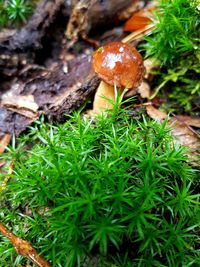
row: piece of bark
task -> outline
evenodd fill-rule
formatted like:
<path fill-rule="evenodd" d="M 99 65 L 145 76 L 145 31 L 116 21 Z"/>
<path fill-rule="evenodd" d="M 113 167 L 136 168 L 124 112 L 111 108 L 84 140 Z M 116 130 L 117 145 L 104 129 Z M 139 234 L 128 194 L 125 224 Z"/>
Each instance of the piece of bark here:
<path fill-rule="evenodd" d="M 25 130 L 27 126 L 29 126 L 34 120 L 21 115 L 15 112 L 11 111 L 8 110 L 4 108 L 0 108 L 0 130 L 1 134 L 0 136 L 3 136 L 5 133 L 18 134 Z"/>
<path fill-rule="evenodd" d="M 89 24 L 88 22 L 89 29 L 95 29 L 101 26 L 102 27 L 111 25 L 115 25 L 120 21 L 119 17 L 119 13 L 120 13 L 124 10 L 134 1 L 132 0 L 109 0 L 111 1 L 103 0 L 96 0 L 91 7 L 88 12 Z M 140 1 L 138 0 L 133 0 L 136 2 Z"/>
<path fill-rule="evenodd" d="M 48 34 L 50 26 L 56 19 L 58 15 L 62 14 L 58 12 L 63 10 L 62 16 L 65 17 L 70 16 L 72 1 L 58 0 L 41 0 L 36 9 L 33 15 L 25 26 L 20 30 L 9 34 L 4 32 L 0 36 L 0 72 L 7 76 L 15 75 L 18 69 L 22 69 L 25 64 L 33 64 L 35 59 L 35 52 L 40 49 L 46 49 L 43 46 L 43 39 L 45 39 Z M 84 24 L 84 27 L 79 15 L 76 22 L 74 17 L 69 20 L 76 24 L 77 37 L 81 31 L 81 35 L 86 36 L 90 30 L 102 25 L 113 25 L 114 18 L 115 14 L 130 4 L 131 0 L 114 0 L 108 1 L 92 0 L 92 4 L 87 14 L 87 20 Z M 68 28 L 74 27 L 74 25 L 69 24 Z M 63 36 L 64 34 L 64 28 L 63 30 Z M 82 0 L 83 2 L 87 0 Z"/>
<path fill-rule="evenodd" d="M 76 109 L 88 99 L 94 92 L 98 84 L 98 80 L 93 71 L 91 65 L 91 56 L 85 55 L 76 58 L 68 62 L 68 71 L 66 74 L 61 64 L 56 65 L 52 70 L 43 68 L 34 70 L 30 69 L 32 76 L 30 75 L 29 70 L 21 73 L 17 81 L 13 80 L 13 84 L 10 89 L 3 93 L 0 93 L 1 98 L 0 105 L 0 131 L 4 133 L 12 133 L 19 134 L 38 117 L 42 112 L 50 119 L 61 121 L 65 118 L 65 113 L 69 113 Z M 17 99 L 16 103 L 12 101 L 10 98 Z M 27 103 L 31 100 L 30 104 Z"/>
<path fill-rule="evenodd" d="M 39 107 L 38 107 L 37 103 L 35 103 L 33 95 L 18 96 L 14 95 L 9 95 L 11 96 L 4 97 L 1 102 L 1 105 L 9 110 L 11 110 L 23 115 L 28 118 L 32 119 L 36 119 L 38 118 L 38 114 L 37 112 Z"/>
<path fill-rule="evenodd" d="M 2 52 L 2 50 L 15 51 L 24 51 L 28 49 L 33 50 L 37 49 L 41 47 L 41 40 L 45 34 L 49 26 L 53 21 L 54 20 L 57 13 L 61 7 L 63 4 L 64 6 L 64 0 L 42 0 L 38 5 L 33 15 L 28 22 L 22 29 L 18 31 L 13 35 L 10 36 L 2 41 L 2 39 L 0 39 L 0 52 Z"/>
<path fill-rule="evenodd" d="M 69 113 L 76 109 L 88 99 L 94 92 L 98 84 L 98 80 L 95 76 L 91 64 L 91 56 L 84 56 L 73 60 L 68 63 L 68 71 L 66 74 L 63 70 L 62 66 L 58 66 L 51 72 L 50 72 L 45 76 L 32 81 L 25 86 L 23 92 L 25 94 L 29 92 L 34 95 L 35 102 L 39 105 L 39 110 L 47 115 L 48 119 L 54 119 L 58 121 L 62 121 L 65 113 Z"/>
<path fill-rule="evenodd" d="M 64 0 L 54 0 L 50 1 L 46 0 L 42 0 L 38 5 L 33 15 L 26 25 L 20 30 L 9 34 L 7 32 L 0 34 L 0 74 L 6 76 L 12 76 L 17 74 L 18 70 L 20 70 L 27 64 L 33 64 L 35 59 L 35 51 L 42 48 L 42 40 L 45 36 L 51 24 L 55 19 L 58 12 L 64 4 Z"/>
<path fill-rule="evenodd" d="M 118 18 L 117 14 L 128 7 L 132 2 L 132 0 L 112 0 L 108 1 L 96 0 L 78 0 L 80 1 L 75 0 L 71 14 L 69 20 L 65 34 L 67 38 L 75 42 L 77 41 L 78 37 L 85 39 L 92 43 L 92 40 L 87 37 L 90 31 L 95 29 L 96 32 L 99 27 L 104 27 L 104 26 L 108 27 L 116 24 L 120 21 Z M 140 2 L 137 0 L 135 0 L 135 2 Z"/>

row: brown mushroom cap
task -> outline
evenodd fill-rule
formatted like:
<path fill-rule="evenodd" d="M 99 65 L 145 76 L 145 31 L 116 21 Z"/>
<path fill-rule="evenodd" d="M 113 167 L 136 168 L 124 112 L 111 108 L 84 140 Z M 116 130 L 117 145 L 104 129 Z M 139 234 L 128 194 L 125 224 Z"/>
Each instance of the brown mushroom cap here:
<path fill-rule="evenodd" d="M 112 42 L 100 48 L 94 53 L 93 58 L 93 67 L 95 71 L 102 80 L 111 85 L 116 85 L 117 87 L 134 88 L 138 87 L 141 83 L 144 72 L 144 68 L 142 58 L 138 51 L 130 45 L 120 42 Z"/>

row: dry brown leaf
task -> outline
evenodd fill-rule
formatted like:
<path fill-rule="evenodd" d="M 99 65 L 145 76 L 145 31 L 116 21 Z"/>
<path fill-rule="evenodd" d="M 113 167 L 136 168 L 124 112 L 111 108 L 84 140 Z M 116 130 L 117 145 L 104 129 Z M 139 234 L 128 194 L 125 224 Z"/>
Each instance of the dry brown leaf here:
<path fill-rule="evenodd" d="M 148 8 L 143 8 L 143 9 L 137 12 L 134 12 L 134 13 L 126 22 L 123 29 L 125 30 L 123 31 L 134 31 L 140 29 L 141 29 L 147 25 L 151 23 L 152 23 L 153 11 L 155 10 L 154 6 L 153 8 L 147 7 Z"/>
<path fill-rule="evenodd" d="M 147 113 L 149 116 L 150 117 L 156 120 L 161 121 L 163 121 L 166 117 L 167 119 L 167 114 L 155 108 L 151 105 L 148 105 L 146 108 Z"/>
<path fill-rule="evenodd" d="M 189 126 L 187 126 L 185 122 L 182 122 L 177 119 L 173 118 L 169 118 L 168 126 L 169 125 L 170 125 L 172 129 L 172 134 L 175 138 L 175 143 L 179 144 L 188 148 L 189 148 L 189 151 L 188 156 L 189 156 L 195 161 L 193 162 L 195 165 L 196 157 L 199 153 L 200 149 L 200 140 L 198 136 L 195 132 L 191 130 Z M 165 112 L 160 111 L 152 106 L 146 106 L 146 110 L 148 115 L 152 118 L 162 122 L 168 116 Z"/>
<path fill-rule="evenodd" d="M 5 150 L 5 149 L 8 145 L 9 144 L 11 139 L 11 135 L 9 134 L 5 134 L 0 140 L 0 154 L 2 154 Z"/>
<path fill-rule="evenodd" d="M 153 76 L 152 73 L 152 71 L 158 67 L 159 66 L 159 62 L 156 59 L 152 58 L 147 58 L 149 59 L 145 59 L 143 62 L 145 67 L 145 71 L 144 78 L 148 80 L 151 80 Z"/>
<path fill-rule="evenodd" d="M 137 89 L 138 92 L 142 98 L 149 98 L 150 96 L 150 87 L 148 83 L 144 81 L 142 83 Z"/>
<path fill-rule="evenodd" d="M 4 163 L 1 159 L 0 162 L 0 170 L 4 165 L 5 167 L 5 161 Z"/>
<path fill-rule="evenodd" d="M 0 140 L 0 154 L 2 154 L 5 150 L 5 149 L 8 145 L 9 144 L 11 139 L 11 135 L 9 134 L 5 134 Z M 5 166 L 6 163 L 1 160 L 0 161 L 0 169 L 4 166 Z"/>
<path fill-rule="evenodd" d="M 142 81 L 142 84 L 137 88 L 131 89 L 126 92 L 124 96 L 126 98 L 132 97 L 133 96 L 137 94 L 138 92 L 142 98 L 149 98 L 150 94 L 150 87 L 148 83 L 144 81 Z"/>
<path fill-rule="evenodd" d="M 191 129 L 185 125 L 185 123 L 179 121 L 172 118 L 173 119 L 169 119 L 169 122 L 171 122 L 173 126 L 172 133 L 175 138 L 176 138 L 176 142 L 181 145 L 183 145 L 189 148 L 191 152 L 193 152 L 196 154 L 199 150 L 200 152 L 200 140 L 197 135 Z"/>
<path fill-rule="evenodd" d="M 188 125 L 191 126 L 195 127 L 200 128 L 200 119 L 198 118 L 193 117 L 189 116 L 177 115 L 179 116 L 174 116 L 181 122 L 183 122 Z"/>

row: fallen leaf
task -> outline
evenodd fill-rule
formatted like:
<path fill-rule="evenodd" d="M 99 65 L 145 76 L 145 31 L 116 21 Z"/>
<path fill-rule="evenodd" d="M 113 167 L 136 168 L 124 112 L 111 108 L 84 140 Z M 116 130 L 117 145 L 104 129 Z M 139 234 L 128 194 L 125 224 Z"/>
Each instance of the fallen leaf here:
<path fill-rule="evenodd" d="M 138 30 L 143 28 L 152 22 L 151 15 L 152 17 L 152 13 L 149 11 L 142 9 L 144 10 L 134 13 L 130 19 L 125 23 L 124 27 L 124 31 L 133 31 Z"/>
<path fill-rule="evenodd" d="M 142 83 L 137 89 L 138 92 L 142 98 L 149 98 L 150 96 L 150 87 L 148 83 L 144 81 Z"/>
<path fill-rule="evenodd" d="M 11 134 L 5 134 L 0 140 L 0 154 L 2 154 L 5 150 L 5 149 L 8 145 L 10 142 L 11 138 Z"/>
<path fill-rule="evenodd" d="M 159 63 L 158 60 L 157 60 L 153 58 L 149 58 L 147 59 L 146 59 L 143 61 L 145 69 L 145 71 L 144 78 L 148 80 L 152 80 L 153 76 L 152 72 L 154 72 L 152 71 L 159 67 Z"/>
<path fill-rule="evenodd" d="M 156 1 L 153 1 L 150 3 L 144 8 L 138 11 L 133 13 L 133 14 L 126 22 L 124 26 L 124 31 L 133 31 L 138 30 L 143 28 L 152 22 L 153 15 L 153 11 L 156 9 L 156 5 L 157 5 Z"/>
<path fill-rule="evenodd" d="M 10 142 L 11 138 L 11 134 L 4 134 L 4 135 L 0 140 L 0 154 L 2 154 L 5 150 L 5 149 L 8 145 Z M 6 164 L 4 161 L 0 160 L 0 168 L 1 170 L 3 166 L 4 167 Z"/>
<path fill-rule="evenodd" d="M 196 166 L 197 156 L 199 155 L 200 145 L 200 140 L 197 134 L 184 122 L 178 120 L 178 118 L 169 118 L 168 123 L 169 126 L 170 124 L 172 134 L 175 138 L 175 143 L 186 147 L 189 149 L 188 156 L 192 159 L 193 159 L 192 163 Z M 157 109 L 152 106 L 146 106 L 146 110 L 149 117 L 162 122 L 164 119 L 168 117 L 169 116 L 165 113 Z"/>
<path fill-rule="evenodd" d="M 174 116 L 181 122 L 183 122 L 188 125 L 191 126 L 195 127 L 200 128 L 200 119 L 198 118 L 193 117 L 189 116 L 179 115 Z"/>
<path fill-rule="evenodd" d="M 147 114 L 148 114 L 150 118 L 160 121 L 162 121 L 167 118 L 167 114 L 155 108 L 151 105 L 148 105 L 146 108 Z"/>
<path fill-rule="evenodd" d="M 150 94 L 150 87 L 148 83 L 144 81 L 143 81 L 141 85 L 137 88 L 131 89 L 126 92 L 124 96 L 126 98 L 132 97 L 133 96 L 137 94 L 138 92 L 142 98 L 149 98 Z"/>
<path fill-rule="evenodd" d="M 197 154 L 200 149 L 200 140 L 197 135 L 191 129 L 185 125 L 186 124 L 175 119 L 172 118 L 170 119 L 169 120 L 170 123 L 171 121 L 173 126 L 172 133 L 175 138 L 177 143 L 181 145 L 185 146 L 189 148 L 191 152 L 194 152 L 194 154 Z"/>

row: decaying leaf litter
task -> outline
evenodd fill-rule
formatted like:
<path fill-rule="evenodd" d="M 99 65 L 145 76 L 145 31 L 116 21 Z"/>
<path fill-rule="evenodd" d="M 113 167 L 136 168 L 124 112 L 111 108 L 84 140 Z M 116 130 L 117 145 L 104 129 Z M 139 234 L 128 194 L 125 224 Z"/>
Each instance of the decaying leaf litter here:
<path fill-rule="evenodd" d="M 14 31 L 2 32 L 0 39 L 0 67 L 2 80 L 1 85 L 1 118 L 0 126 L 2 139 L 1 140 L 2 152 L 5 145 L 9 143 L 10 138 L 10 134 L 20 134 L 29 125 L 39 118 L 41 114 L 45 114 L 49 120 L 60 121 L 64 121 L 64 114 L 71 112 L 81 106 L 87 100 L 92 98 L 99 82 L 91 66 L 91 57 L 94 50 L 94 46 L 103 44 L 109 41 L 122 40 L 124 36 L 123 31 L 109 31 L 106 37 L 100 35 L 100 41 L 89 37 L 90 27 L 97 27 L 105 23 L 101 20 L 99 22 L 92 8 L 95 4 L 100 6 L 104 15 L 104 20 L 112 21 L 115 16 L 115 21 L 123 19 L 119 15 L 135 12 L 145 7 L 146 3 L 141 1 L 137 1 L 129 7 L 132 1 L 119 1 L 119 5 L 112 4 L 109 8 L 101 4 L 97 1 L 81 1 L 73 6 L 68 6 L 69 3 L 64 1 L 54 1 L 51 3 L 47 1 L 41 1 L 31 19 L 20 30 Z M 191 155 L 197 155 L 199 148 L 199 142 L 197 132 L 189 127 L 189 125 L 199 128 L 199 122 L 198 118 L 187 117 L 187 121 L 183 122 L 184 117 L 175 116 L 176 122 L 171 119 L 174 134 L 180 143 L 192 149 Z M 143 83 L 138 91 L 132 94 L 139 93 L 140 104 L 134 106 L 146 107 L 147 113 L 150 117 L 158 120 L 162 120 L 166 118 L 168 114 L 161 113 L 153 107 L 155 101 L 149 102 L 148 98 L 151 93 L 148 83 Z M 137 44 L 146 33 L 146 29 L 142 29 L 130 35 L 134 37 L 125 37 L 125 40 L 131 41 Z M 47 54 L 45 51 L 51 41 L 52 45 Z M 65 22 L 67 26 L 67 17 L 69 18 L 67 29 L 63 31 Z M 64 22 L 57 19 L 58 15 L 62 15 Z M 81 17 L 82 11 L 86 11 L 85 16 Z M 58 31 L 52 36 L 52 31 L 57 30 L 58 26 Z M 77 50 L 71 48 L 77 44 Z M 66 41 L 66 35 L 71 41 Z M 38 265 L 39 266 L 49 266 L 47 265 Z"/>

